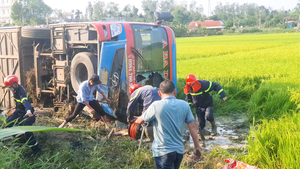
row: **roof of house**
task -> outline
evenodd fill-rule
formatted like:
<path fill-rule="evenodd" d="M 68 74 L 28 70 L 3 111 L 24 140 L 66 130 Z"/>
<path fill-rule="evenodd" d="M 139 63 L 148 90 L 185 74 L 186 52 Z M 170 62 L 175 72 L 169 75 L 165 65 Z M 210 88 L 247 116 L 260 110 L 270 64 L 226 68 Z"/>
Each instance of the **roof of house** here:
<path fill-rule="evenodd" d="M 197 28 L 197 30 L 200 26 L 201 21 L 200 23 L 200 21 L 194 21 L 196 22 L 192 22 L 187 26 L 190 28 Z"/>
<path fill-rule="evenodd" d="M 202 26 L 203 27 L 219 27 L 224 26 L 224 23 L 221 21 L 206 20 L 202 22 L 198 21 L 192 22 L 187 26 L 190 28 L 198 28 Z"/>

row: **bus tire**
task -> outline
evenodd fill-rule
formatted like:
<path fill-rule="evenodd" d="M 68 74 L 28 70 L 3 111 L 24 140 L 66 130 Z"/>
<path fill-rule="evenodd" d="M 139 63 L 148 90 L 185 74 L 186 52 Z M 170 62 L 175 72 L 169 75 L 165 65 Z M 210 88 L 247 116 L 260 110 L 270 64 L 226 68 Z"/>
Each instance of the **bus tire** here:
<path fill-rule="evenodd" d="M 22 27 L 21 32 L 21 36 L 25 38 L 43 39 L 50 39 L 51 37 L 51 32 L 49 28 L 42 28 L 26 27 Z"/>
<path fill-rule="evenodd" d="M 87 52 L 83 52 L 76 54 L 73 58 L 71 64 L 70 76 L 71 78 L 71 84 L 73 88 L 76 93 L 78 92 L 79 86 L 82 82 L 89 79 L 93 74 L 97 74 L 97 56 L 91 53 Z"/>

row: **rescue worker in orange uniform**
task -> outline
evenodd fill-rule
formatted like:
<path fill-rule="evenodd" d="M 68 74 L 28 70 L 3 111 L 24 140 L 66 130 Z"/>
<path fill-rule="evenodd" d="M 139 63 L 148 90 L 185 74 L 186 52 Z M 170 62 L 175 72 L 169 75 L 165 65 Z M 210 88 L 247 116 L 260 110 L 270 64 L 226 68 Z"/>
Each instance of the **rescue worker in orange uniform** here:
<path fill-rule="evenodd" d="M 220 96 L 220 99 L 227 100 L 227 97 L 224 91 L 221 86 L 217 83 L 204 80 L 198 80 L 194 74 L 189 74 L 186 79 L 186 85 L 184 88 L 184 92 L 186 95 L 186 100 L 190 105 L 194 105 L 196 109 L 196 113 L 198 118 L 199 124 L 199 133 L 204 147 L 205 145 L 205 131 L 204 129 L 206 124 L 206 120 L 210 122 L 212 127 L 212 130 L 211 135 L 215 136 L 216 134 L 217 136 L 217 127 L 214 119 L 213 112 L 213 99 L 209 92 L 213 91 L 217 92 Z"/>

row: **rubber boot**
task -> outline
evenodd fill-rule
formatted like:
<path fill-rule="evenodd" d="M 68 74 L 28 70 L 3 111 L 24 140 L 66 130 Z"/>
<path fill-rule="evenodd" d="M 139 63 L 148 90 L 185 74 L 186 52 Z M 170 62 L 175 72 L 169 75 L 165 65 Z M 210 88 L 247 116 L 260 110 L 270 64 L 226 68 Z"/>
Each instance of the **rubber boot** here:
<path fill-rule="evenodd" d="M 199 131 L 200 139 L 201 139 L 200 144 L 201 147 L 206 147 L 205 142 L 205 130 L 203 129 Z"/>
<path fill-rule="evenodd" d="M 212 136 L 216 136 L 217 134 L 217 127 L 215 123 L 215 121 L 211 122 L 212 131 L 211 134 Z"/>
<path fill-rule="evenodd" d="M 38 157 L 40 155 L 41 151 L 41 150 L 38 145 L 31 147 L 32 151 L 32 155 L 31 153 L 30 157 Z"/>

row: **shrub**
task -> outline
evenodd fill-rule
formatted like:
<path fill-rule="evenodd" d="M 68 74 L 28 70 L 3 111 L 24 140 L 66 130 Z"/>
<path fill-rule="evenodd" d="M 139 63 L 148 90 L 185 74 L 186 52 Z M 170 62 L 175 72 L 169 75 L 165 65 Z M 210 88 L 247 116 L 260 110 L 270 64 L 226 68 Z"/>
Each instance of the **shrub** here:
<path fill-rule="evenodd" d="M 232 30 L 228 30 L 227 33 L 234 33 L 234 31 Z"/>
<path fill-rule="evenodd" d="M 261 31 L 257 28 L 246 28 L 248 29 L 244 29 L 243 28 L 242 33 L 255 33 Z"/>
<path fill-rule="evenodd" d="M 223 35 L 223 32 L 222 31 L 218 31 L 217 30 L 216 35 Z"/>
<path fill-rule="evenodd" d="M 4 27 L 9 27 L 11 25 L 8 23 L 3 24 Z"/>
<path fill-rule="evenodd" d="M 173 25 L 169 27 L 173 30 L 176 37 L 183 37 L 187 35 L 187 32 L 188 30 L 186 25 Z"/>

